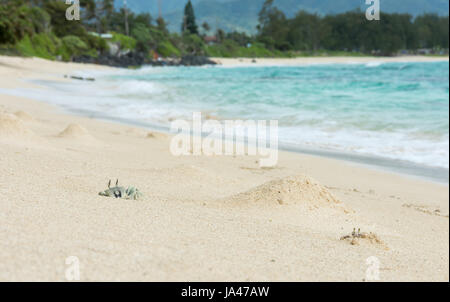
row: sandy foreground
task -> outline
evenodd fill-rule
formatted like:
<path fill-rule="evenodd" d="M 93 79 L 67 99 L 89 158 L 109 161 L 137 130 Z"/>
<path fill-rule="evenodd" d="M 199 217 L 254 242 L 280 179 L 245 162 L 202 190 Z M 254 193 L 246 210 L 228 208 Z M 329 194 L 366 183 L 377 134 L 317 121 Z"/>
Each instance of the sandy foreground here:
<path fill-rule="evenodd" d="M 134 127 L 69 115 L 48 104 L 0 94 L 0 281 L 66 281 L 67 259 L 72 255 L 79 259 L 81 281 L 360 281 L 369 279 L 378 270 L 380 281 L 449 281 L 449 186 L 380 171 L 332 159 L 285 152 L 281 152 L 277 168 L 260 169 L 256 157 L 198 156 L 175 157 L 169 152 L 170 136 Z M 0 57 L 0 88 L 18 88 L 30 85 L 25 79 L 42 79 L 65 80 L 62 75 L 78 70 L 107 69 L 96 66 L 59 63 L 37 59 Z M 141 201 L 134 201 L 101 197 L 98 192 L 106 189 L 108 180 L 117 178 L 122 185 L 135 185 L 146 195 Z M 340 239 L 352 232 L 353 228 L 369 233 L 365 238 Z"/>
<path fill-rule="evenodd" d="M 212 60 L 221 65 L 226 66 L 245 66 L 249 65 L 266 66 L 293 66 L 313 64 L 332 64 L 336 63 L 340 64 L 363 63 L 382 63 L 397 62 L 401 63 L 412 62 L 426 62 L 449 61 L 449 56 L 439 56 L 434 57 L 426 56 L 410 56 L 388 57 L 340 57 L 315 57 L 283 58 L 257 58 L 253 59 L 245 58 L 212 58 Z"/>

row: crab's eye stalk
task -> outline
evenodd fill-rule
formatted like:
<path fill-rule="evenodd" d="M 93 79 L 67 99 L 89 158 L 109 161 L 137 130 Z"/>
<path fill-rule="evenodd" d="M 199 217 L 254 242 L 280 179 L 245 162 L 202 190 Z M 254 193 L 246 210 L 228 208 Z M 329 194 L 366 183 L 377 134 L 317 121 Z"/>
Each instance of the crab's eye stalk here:
<path fill-rule="evenodd" d="M 111 180 L 109 180 L 108 184 L 108 188 L 110 188 L 111 184 Z"/>
<path fill-rule="evenodd" d="M 120 190 L 116 190 L 115 192 L 114 190 L 114 194 L 115 198 L 121 198 L 122 197 L 121 192 Z"/>

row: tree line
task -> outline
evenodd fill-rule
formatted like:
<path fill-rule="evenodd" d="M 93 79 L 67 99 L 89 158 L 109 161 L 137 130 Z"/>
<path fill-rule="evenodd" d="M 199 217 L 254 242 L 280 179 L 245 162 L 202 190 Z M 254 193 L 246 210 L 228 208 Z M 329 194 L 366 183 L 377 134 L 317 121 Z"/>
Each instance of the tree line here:
<path fill-rule="evenodd" d="M 426 48 L 438 50 L 448 49 L 448 31 L 449 19 L 432 14 L 427 14 L 413 18 L 407 14 L 382 14 L 380 21 L 369 21 L 365 19 L 365 12 L 353 11 L 341 14 L 321 16 L 303 11 L 298 12 L 293 18 L 288 18 L 275 6 L 273 0 L 266 0 L 259 14 L 259 23 L 255 36 L 237 32 L 226 33 L 218 28 L 213 33 L 209 24 L 204 23 L 199 27 L 196 22 L 194 8 L 190 0 L 186 2 L 180 33 L 170 33 L 163 18 L 154 18 L 148 13 L 137 14 L 124 8 L 116 9 L 113 0 L 81 0 L 81 21 L 66 21 L 65 12 L 68 7 L 63 0 L 0 0 L 0 51 L 47 58 L 69 60 L 76 56 L 85 55 L 96 57 L 108 52 L 109 44 L 95 33 L 112 33 L 112 42 L 119 44 L 121 49 L 143 53 L 149 57 L 156 53 L 164 57 L 178 57 L 189 54 L 229 57 L 278 57 L 335 53 L 393 55 L 401 50 L 414 51 L 421 48 Z M 212 42 L 204 39 L 206 35 L 215 37 Z"/>
<path fill-rule="evenodd" d="M 268 47 L 286 51 L 290 50 L 305 51 L 316 51 L 321 49 L 330 50 L 352 51 L 366 53 L 377 53 L 383 55 L 392 55 L 401 50 L 415 50 L 420 48 L 439 49 L 448 49 L 449 41 L 449 17 L 440 17 L 435 14 L 426 14 L 419 16 L 413 20 L 412 16 L 408 14 L 382 14 L 381 20 L 367 21 L 365 13 L 358 10 L 335 15 L 321 16 L 303 11 L 298 12 L 293 18 L 287 18 L 284 13 L 273 5 L 274 0 L 266 0 L 259 14 L 259 22 L 257 39 Z"/>

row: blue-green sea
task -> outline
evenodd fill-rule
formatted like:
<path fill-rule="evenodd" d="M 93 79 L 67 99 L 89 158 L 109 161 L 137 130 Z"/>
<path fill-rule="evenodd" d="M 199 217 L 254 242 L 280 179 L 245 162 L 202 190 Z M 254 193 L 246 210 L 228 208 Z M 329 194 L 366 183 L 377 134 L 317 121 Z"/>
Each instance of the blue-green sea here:
<path fill-rule="evenodd" d="M 436 169 L 448 175 L 449 159 L 449 63 L 444 61 L 428 63 L 390 63 L 307 65 L 294 67 L 279 66 L 261 67 L 145 67 L 138 70 L 126 70 L 109 74 L 96 74 L 97 82 L 91 83 L 52 84 L 62 94 L 45 99 L 81 113 L 164 128 L 168 128 L 173 119 L 191 119 L 194 111 L 220 119 L 279 120 L 279 144 L 289 149 L 319 153 L 344 154 L 348 157 L 362 158 L 374 164 L 420 167 L 427 169 Z"/>
<path fill-rule="evenodd" d="M 407 160 L 425 165 L 448 168 L 449 144 L 449 62 L 437 63 L 414 63 L 315 65 L 299 67 L 250 67 L 228 68 L 147 68 L 133 73 L 110 78 L 119 82 L 119 95 L 134 100 L 125 111 L 133 111 L 139 118 L 166 125 L 171 119 L 184 118 L 189 119 L 194 111 L 225 119 L 252 119 L 279 120 L 280 142 L 295 145 L 299 145 Z"/>

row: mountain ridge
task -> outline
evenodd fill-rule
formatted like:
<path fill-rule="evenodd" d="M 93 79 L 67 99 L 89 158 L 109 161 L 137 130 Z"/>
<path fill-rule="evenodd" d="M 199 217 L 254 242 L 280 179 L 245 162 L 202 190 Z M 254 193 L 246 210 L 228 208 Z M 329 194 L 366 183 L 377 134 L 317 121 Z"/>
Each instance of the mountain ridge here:
<path fill-rule="evenodd" d="M 203 22 L 209 23 L 212 29 L 221 28 L 227 31 L 241 31 L 249 33 L 255 33 L 258 20 L 258 14 L 265 0 L 192 0 L 197 18 L 197 22 L 200 26 Z M 365 0 L 325 0 L 321 1 L 313 0 L 275 0 L 274 5 L 284 12 L 289 17 L 294 16 L 298 11 L 303 10 L 321 15 L 336 14 L 357 9 L 364 10 L 369 6 L 365 4 Z M 424 13 L 436 13 L 439 15 L 448 15 L 449 7 L 449 1 L 445 0 L 380 0 L 380 5 L 381 13 L 408 13 L 414 16 Z M 183 13 L 184 6 L 187 0 L 161 0 L 161 9 L 163 18 L 168 22 L 168 26 L 171 31 L 179 31 Z M 128 0 L 128 7 L 135 12 L 148 12 L 155 17 L 158 15 L 158 0 Z M 122 7 L 123 0 L 115 0 L 116 7 Z"/>

